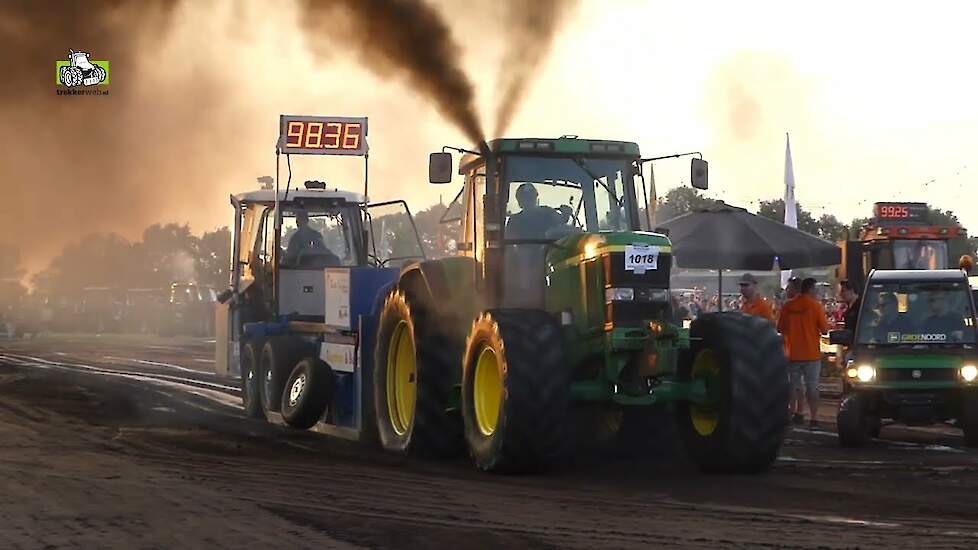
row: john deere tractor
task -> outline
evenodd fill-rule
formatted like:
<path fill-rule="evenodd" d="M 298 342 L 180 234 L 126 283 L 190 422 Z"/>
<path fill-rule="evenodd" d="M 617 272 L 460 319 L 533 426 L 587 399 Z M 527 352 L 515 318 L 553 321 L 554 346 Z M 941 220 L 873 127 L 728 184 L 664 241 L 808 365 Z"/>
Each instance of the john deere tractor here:
<path fill-rule="evenodd" d="M 463 155 L 459 168 L 465 184 L 441 221 L 459 224 L 458 256 L 420 262 L 404 268 L 385 299 L 378 326 L 373 369 L 374 411 L 380 443 L 389 450 L 422 455 L 449 455 L 466 449 L 481 470 L 511 472 L 538 470 L 561 462 L 592 432 L 582 429 L 581 415 L 601 416 L 595 421 L 622 436 L 653 443 L 663 418 L 673 422 L 690 459 L 706 471 L 754 472 L 766 469 L 775 459 L 785 432 L 788 395 L 784 354 L 780 338 L 768 321 L 734 312 L 702 315 L 686 329 L 674 316 L 669 289 L 672 254 L 668 236 L 650 231 L 642 157 L 635 143 L 562 137 L 558 139 L 497 139 Z M 454 167 L 451 152 L 432 153 L 429 166 L 431 183 L 451 183 Z M 706 188 L 706 162 L 693 158 L 691 174 L 694 186 Z"/>

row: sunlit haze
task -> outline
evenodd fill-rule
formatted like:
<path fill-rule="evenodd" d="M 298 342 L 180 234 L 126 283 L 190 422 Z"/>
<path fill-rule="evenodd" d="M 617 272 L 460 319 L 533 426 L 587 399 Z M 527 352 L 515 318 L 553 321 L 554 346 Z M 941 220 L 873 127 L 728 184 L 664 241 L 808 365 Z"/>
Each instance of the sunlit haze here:
<path fill-rule="evenodd" d="M 874 200 L 917 200 L 955 211 L 967 227 L 978 231 L 978 217 L 968 209 L 978 141 L 973 23 L 978 9 L 964 1 L 910 6 L 879 3 L 825 2 L 815 5 L 768 2 L 584 2 L 568 17 L 507 134 L 546 137 L 564 135 L 637 141 L 647 156 L 700 150 L 710 162 L 711 196 L 751 209 L 761 200 L 782 196 L 785 134 L 791 135 L 798 200 L 807 209 L 848 220 L 869 214 Z M 274 147 L 279 113 L 369 116 L 371 199 L 406 198 L 416 210 L 453 197 L 458 187 L 426 184 L 427 153 L 446 145 L 472 145 L 396 73 L 383 80 L 360 66 L 358 57 L 338 39 L 331 51 L 312 53 L 297 26 L 298 11 L 286 4 L 197 2 L 180 5 L 162 43 L 143 44 L 166 71 L 113 65 L 112 97 L 102 98 L 45 98 L 49 101 L 84 108 L 97 99 L 102 117 L 90 123 L 137 134 L 104 152 L 99 169 L 124 171 L 129 186 L 100 189 L 98 173 L 73 173 L 73 193 L 108 193 L 105 214 L 70 216 L 72 196 L 32 191 L 68 174 L 56 167 L 66 162 L 67 150 L 47 159 L 48 150 L 15 138 L 31 123 L 31 107 L 10 103 L 3 109 L 20 112 L 4 129 L 7 148 L 0 187 L 18 203 L 4 218 L 4 231 L 23 230 L 27 268 L 39 270 L 65 242 L 91 231 L 113 231 L 134 238 L 151 222 L 189 222 L 197 232 L 229 223 L 228 194 L 253 187 L 257 176 L 275 173 Z M 477 92 L 480 115 L 488 132 L 492 129 L 498 63 L 502 53 L 499 10 L 488 3 L 441 1 Z M 341 188 L 362 189 L 362 160 L 302 158 L 293 163 L 294 180 L 321 179 Z M 687 180 L 688 162 L 666 160 L 654 166 L 659 194 Z M 111 116 L 113 104 L 134 100 L 154 123 L 148 130 Z M 89 48 L 108 60 L 122 54 L 66 39 L 49 47 L 52 61 L 71 48 Z M 170 155 L 139 164 L 150 148 L 164 148 Z M 186 137 L 183 143 L 155 142 L 159 135 Z M 28 134 L 43 143 L 46 131 Z M 187 102 L 204 112 L 187 114 Z M 52 229 L 47 216 L 63 220 Z M 180 125 L 162 135 L 157 128 Z"/>

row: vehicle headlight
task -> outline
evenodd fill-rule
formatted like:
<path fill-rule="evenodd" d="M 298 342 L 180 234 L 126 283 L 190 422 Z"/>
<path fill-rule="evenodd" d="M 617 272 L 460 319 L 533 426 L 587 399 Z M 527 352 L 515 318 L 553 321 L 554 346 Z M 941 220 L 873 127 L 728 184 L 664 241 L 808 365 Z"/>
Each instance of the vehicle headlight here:
<path fill-rule="evenodd" d="M 599 247 L 606 243 L 604 237 L 598 236 L 593 236 L 584 242 L 584 245 L 582 251 L 584 256 L 584 260 L 589 260 L 598 257 Z"/>
<path fill-rule="evenodd" d="M 619 301 L 633 301 L 635 297 L 635 290 L 632 288 L 606 288 L 605 297 L 606 302 Z"/>
<path fill-rule="evenodd" d="M 970 365 L 965 365 L 960 368 L 960 375 L 962 379 L 966 382 L 972 382 L 978 379 L 978 368 L 974 365 L 968 364 Z"/>
<path fill-rule="evenodd" d="M 855 369 L 855 377 L 861 382 L 869 382 L 875 379 L 876 375 L 876 371 L 875 368 L 869 365 L 860 365 Z M 850 372 L 854 369 L 850 369 L 849 368 Z"/>

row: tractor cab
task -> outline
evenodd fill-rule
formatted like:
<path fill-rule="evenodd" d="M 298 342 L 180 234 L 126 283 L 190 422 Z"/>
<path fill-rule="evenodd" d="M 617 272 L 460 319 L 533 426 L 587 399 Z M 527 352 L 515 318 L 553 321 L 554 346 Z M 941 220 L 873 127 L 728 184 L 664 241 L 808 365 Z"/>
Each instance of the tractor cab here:
<path fill-rule="evenodd" d="M 324 270 L 331 268 L 393 268 L 425 258 L 421 243 L 406 203 L 395 201 L 367 205 L 364 195 L 353 192 L 322 188 L 310 181 L 306 189 L 279 192 L 277 204 L 274 190 L 258 190 L 235 195 L 232 200 L 237 212 L 235 252 L 238 268 L 233 275 L 232 287 L 242 294 L 258 317 L 288 316 L 297 320 L 322 322 L 325 314 L 325 286 Z M 276 212 L 281 213 L 276 224 Z"/>
<path fill-rule="evenodd" d="M 842 262 L 838 274 L 839 278 L 848 278 L 858 289 L 863 286 L 871 270 L 938 270 L 956 267 L 957 257 L 968 250 L 966 230 L 958 224 L 942 220 L 924 203 L 909 203 L 879 202 L 874 204 L 874 216 L 851 239 L 838 243 L 843 250 Z"/>
<path fill-rule="evenodd" d="M 253 307 L 264 314 L 293 315 L 311 320 L 323 317 L 324 307 L 323 269 L 330 267 L 350 267 L 367 265 L 367 253 L 364 240 L 362 205 L 365 197 L 353 192 L 312 188 L 279 193 L 280 224 L 276 224 L 276 199 L 274 190 L 257 190 L 236 195 L 232 201 L 239 213 L 240 230 L 236 256 L 240 267 L 240 275 L 236 285 L 240 292 L 247 294 Z"/>
<path fill-rule="evenodd" d="M 668 288 L 668 241 L 664 236 L 651 233 L 650 200 L 642 169 L 643 161 L 636 143 L 585 139 L 566 136 L 556 139 L 499 139 L 489 142 L 481 152 L 464 152 L 458 171 L 464 178 L 464 187 L 446 213 L 461 213 L 442 222 L 461 221 L 460 253 L 485 266 L 481 273 L 491 306 L 543 308 L 547 299 L 545 289 L 554 282 L 541 274 L 610 252 L 622 258 L 623 270 L 656 276 L 654 286 L 661 289 Z M 433 153 L 430 164 L 432 183 L 451 182 L 451 153 Z M 699 188 L 706 188 L 706 163 L 700 159 L 693 159 L 693 181 Z M 623 258 L 627 251 L 631 264 Z"/>

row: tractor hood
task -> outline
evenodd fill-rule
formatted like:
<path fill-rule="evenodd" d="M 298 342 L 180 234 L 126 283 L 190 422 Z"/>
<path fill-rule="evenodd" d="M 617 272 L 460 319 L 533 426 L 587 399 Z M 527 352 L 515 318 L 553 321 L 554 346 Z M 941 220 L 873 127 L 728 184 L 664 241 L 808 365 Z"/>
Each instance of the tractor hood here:
<path fill-rule="evenodd" d="M 547 256 L 547 264 L 556 267 L 562 265 L 574 265 L 609 253 L 630 251 L 645 256 L 645 265 L 651 265 L 646 256 L 650 255 L 671 254 L 671 242 L 665 235 L 648 232 L 636 232 L 614 232 L 584 233 L 565 237 L 557 241 Z"/>

